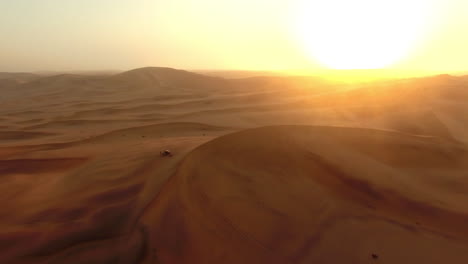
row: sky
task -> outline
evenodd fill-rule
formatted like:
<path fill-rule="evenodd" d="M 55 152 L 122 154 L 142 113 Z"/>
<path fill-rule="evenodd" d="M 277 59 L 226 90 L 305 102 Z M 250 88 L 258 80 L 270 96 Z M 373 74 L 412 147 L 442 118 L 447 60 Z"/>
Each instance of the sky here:
<path fill-rule="evenodd" d="M 468 0 L 252 0 L 0 0 L 0 71 L 22 71 L 125 70 L 147 66 L 161 66 L 186 69 L 213 70 L 301 70 L 381 68 L 405 71 L 430 71 L 443 73 L 458 72 L 468 72 Z"/>

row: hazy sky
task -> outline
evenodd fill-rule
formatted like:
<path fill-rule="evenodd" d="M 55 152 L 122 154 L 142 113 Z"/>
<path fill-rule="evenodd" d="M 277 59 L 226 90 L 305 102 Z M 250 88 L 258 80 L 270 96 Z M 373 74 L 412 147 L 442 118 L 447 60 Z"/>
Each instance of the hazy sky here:
<path fill-rule="evenodd" d="M 373 59 L 381 54 L 391 54 L 393 45 L 388 43 L 384 36 L 402 40 L 394 43 L 403 47 L 397 59 L 391 67 L 408 70 L 433 70 L 443 72 L 468 70 L 468 0 L 372 0 L 373 3 L 383 4 L 385 8 L 367 7 L 366 0 L 333 0 L 333 6 L 325 7 L 324 3 L 330 0 L 117 0 L 0 0 L 0 71 L 73 70 L 87 70 L 110 69 L 123 70 L 146 66 L 164 66 L 188 69 L 241 69 L 260 70 L 283 69 L 314 69 L 324 64 L 318 57 L 328 56 L 330 61 L 332 52 L 348 59 L 340 65 L 357 65 L 358 57 L 349 54 L 360 53 L 347 46 L 349 29 L 343 28 L 356 18 L 363 17 L 370 20 L 361 20 L 363 27 L 374 25 L 366 31 L 351 32 L 357 46 L 370 39 L 382 47 L 366 57 Z M 412 20 L 418 20 L 419 35 L 408 44 L 408 36 L 399 37 L 400 32 L 413 33 L 404 29 L 416 25 Z M 397 3 L 389 10 L 384 4 Z M 355 6 L 343 6 L 346 1 Z M 412 8 L 403 13 L 406 5 Z M 380 23 L 372 23 L 373 16 Z"/>

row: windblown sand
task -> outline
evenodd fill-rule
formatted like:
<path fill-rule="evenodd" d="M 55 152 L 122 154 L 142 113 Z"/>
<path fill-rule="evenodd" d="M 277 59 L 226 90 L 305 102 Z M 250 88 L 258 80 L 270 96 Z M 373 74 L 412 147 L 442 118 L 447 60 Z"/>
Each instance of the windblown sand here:
<path fill-rule="evenodd" d="M 468 91 L 468 78 L 443 75 L 425 78 L 354 84 L 340 84 L 309 77 L 259 77 L 236 79 L 225 79 L 165 68 L 144 68 L 109 76 L 58 75 L 46 77 L 29 74 L 0 74 L 0 263 L 15 264 L 40 263 L 131 263 L 154 264 L 179 263 L 403 263 L 468 263 Z M 162 157 L 159 152 L 168 149 L 173 153 L 173 157 Z"/>

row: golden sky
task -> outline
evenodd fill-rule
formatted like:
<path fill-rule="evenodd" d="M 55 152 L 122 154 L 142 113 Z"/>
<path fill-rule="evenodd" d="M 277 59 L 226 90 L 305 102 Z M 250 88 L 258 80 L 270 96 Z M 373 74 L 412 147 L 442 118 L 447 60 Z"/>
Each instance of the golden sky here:
<path fill-rule="evenodd" d="M 327 68 L 350 69 L 384 68 L 402 71 L 460 72 L 468 71 L 468 1 L 463 0 L 248 0 L 31 0 L 0 1 L 0 33 L 2 37 L 0 47 L 0 71 L 73 70 L 98 70 L 107 69 L 124 70 L 146 66 L 164 66 L 187 69 L 295 70 L 316 71 Z"/>

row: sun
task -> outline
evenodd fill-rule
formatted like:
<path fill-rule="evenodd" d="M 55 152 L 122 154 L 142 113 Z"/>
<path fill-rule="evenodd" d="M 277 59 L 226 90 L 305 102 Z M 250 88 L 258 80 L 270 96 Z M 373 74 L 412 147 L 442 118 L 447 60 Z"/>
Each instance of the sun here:
<path fill-rule="evenodd" d="M 386 67 L 397 62 L 406 56 L 416 44 L 425 31 L 430 12 L 429 0 L 302 0 L 299 9 L 295 11 L 295 31 L 309 54 L 323 66 L 334 69 L 377 69 Z"/>

